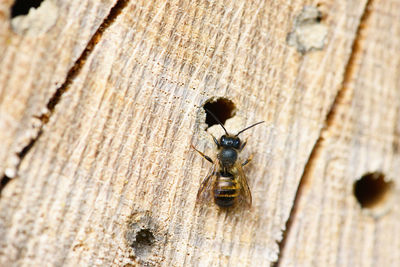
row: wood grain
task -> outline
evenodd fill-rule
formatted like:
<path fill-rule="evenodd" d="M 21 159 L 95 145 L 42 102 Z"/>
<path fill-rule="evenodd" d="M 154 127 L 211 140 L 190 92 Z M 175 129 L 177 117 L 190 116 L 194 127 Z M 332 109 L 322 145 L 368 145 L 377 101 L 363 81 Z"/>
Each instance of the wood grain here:
<path fill-rule="evenodd" d="M 117 0 L 92 1 L 88 0 L 62 1 L 45 0 L 38 9 L 48 8 L 47 2 L 53 3 L 54 8 L 43 11 L 27 20 L 21 20 L 24 16 L 16 17 L 11 21 L 11 7 L 14 1 L 7 0 L 0 3 L 0 127 L 0 139 L 2 143 L 0 150 L 0 177 L 6 175 L 11 178 L 15 176 L 16 170 L 20 162 L 20 154 L 29 143 L 38 136 L 43 123 L 39 118 L 48 113 L 48 103 L 57 90 L 64 84 L 67 76 L 80 56 L 82 55 L 90 40 Z M 21 28 L 26 28 L 25 24 L 33 26 L 22 32 L 15 33 L 15 29 L 22 24 Z M 49 24 L 43 18 L 44 14 L 48 14 Z M 55 22 L 52 16 L 57 15 Z"/>
<path fill-rule="evenodd" d="M 343 81 L 366 2 L 362 1 L 328 1 L 318 6 L 323 15 L 321 22 L 329 28 L 323 50 L 301 54 L 286 43 L 287 35 L 292 32 L 294 20 L 309 2 L 261 1 L 161 1 L 130 1 L 121 7 L 115 18 L 104 26 L 103 31 L 56 104 L 48 119 L 40 125 L 42 134 L 36 139 L 17 169 L 19 175 L 6 184 L 0 200 L 0 264 L 30 265 L 105 266 L 111 265 L 190 266 L 268 266 L 278 260 L 279 246 L 301 177 Z M 195 198 L 199 183 L 210 166 L 189 148 L 191 142 L 211 156 L 214 152 L 212 142 L 205 130 L 203 105 L 208 99 L 225 96 L 236 104 L 236 115 L 225 124 L 231 132 L 262 119 L 267 123 L 242 135 L 249 140 L 243 158 L 253 153 L 254 159 L 246 169 L 253 194 L 253 208 L 248 211 L 224 212 L 213 206 L 195 206 Z M 45 107 L 47 102 L 33 104 L 22 101 L 20 108 L 30 119 L 35 112 L 25 113 L 32 108 Z M 0 83 L 7 95 L 22 90 L 18 84 L 6 82 L 2 78 Z M 23 66 L 25 74 L 40 69 L 37 62 Z M 17 146 L 9 145 L 3 152 L 7 159 Z M 22 120 L 12 120 L 23 131 L 27 127 Z M 65 1 L 63 5 L 76 9 L 85 7 Z M 7 75 L 16 80 L 20 73 L 12 69 Z M 17 143 L 18 137 L 13 134 L 5 139 Z M 42 84 L 43 90 L 55 91 L 49 84 Z M 82 37 L 69 36 L 68 41 L 79 39 L 83 44 Z M 216 134 L 221 130 L 214 127 L 208 130 Z M 5 130 L 5 118 L 0 127 Z M 86 15 L 100 16 L 95 12 Z M 32 79 L 39 76 L 33 72 Z"/>
<path fill-rule="evenodd" d="M 330 125 L 323 132 L 304 177 L 297 204 L 292 220 L 292 224 L 281 257 L 281 266 L 400 266 L 400 256 L 398 249 L 400 245 L 400 233 L 398 225 L 400 216 L 398 190 L 400 168 L 399 145 L 400 80 L 399 75 L 400 58 L 394 55 L 400 48 L 400 24 L 397 18 L 400 6 L 397 1 L 389 1 L 385 2 L 371 1 L 362 24 L 350 68 L 344 84 L 342 95 L 335 106 Z M 391 181 L 394 187 L 388 196 L 373 207 L 362 209 L 354 195 L 353 184 L 364 175 L 376 172 L 384 174 L 387 182 Z"/>

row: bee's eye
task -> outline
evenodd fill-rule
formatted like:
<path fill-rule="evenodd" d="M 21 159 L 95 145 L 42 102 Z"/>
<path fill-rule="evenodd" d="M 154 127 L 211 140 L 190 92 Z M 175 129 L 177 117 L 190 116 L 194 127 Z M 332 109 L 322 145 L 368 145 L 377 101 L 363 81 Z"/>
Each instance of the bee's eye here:
<path fill-rule="evenodd" d="M 225 135 L 224 137 L 223 135 L 220 139 L 221 144 L 222 143 L 225 143 L 226 141 Z"/>
<path fill-rule="evenodd" d="M 234 141 L 234 146 L 235 148 L 239 148 L 240 144 L 240 139 L 239 141 L 238 139 Z"/>

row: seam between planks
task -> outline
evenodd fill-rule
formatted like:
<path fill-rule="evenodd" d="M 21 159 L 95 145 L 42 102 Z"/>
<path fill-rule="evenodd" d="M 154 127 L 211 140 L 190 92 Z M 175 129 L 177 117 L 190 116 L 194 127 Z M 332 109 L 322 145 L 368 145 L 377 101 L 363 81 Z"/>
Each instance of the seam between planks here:
<path fill-rule="evenodd" d="M 21 151 L 17 152 L 19 159 L 18 165 L 16 167 L 16 176 L 18 175 L 18 171 L 21 163 L 24 158 L 40 137 L 42 133 L 44 125 L 46 125 L 54 111 L 56 106 L 60 101 L 62 96 L 68 89 L 74 80 L 78 75 L 83 67 L 88 57 L 94 49 L 97 43 L 98 43 L 106 29 L 109 28 L 118 16 L 127 5 L 130 0 L 118 0 L 115 5 L 111 8 L 109 13 L 100 25 L 89 41 L 87 45 L 81 54 L 67 73 L 66 78 L 63 84 L 59 87 L 58 87 L 53 95 L 49 100 L 46 106 L 48 112 L 37 117 L 40 119 L 42 123 L 39 129 L 36 137 L 31 139 L 30 141 Z M 11 179 L 5 173 L 0 180 L 0 198 L 2 191 Z"/>
<path fill-rule="evenodd" d="M 305 165 L 294 200 L 293 205 L 288 218 L 282 239 L 278 244 L 279 245 L 278 260 L 271 265 L 274 267 L 280 267 L 281 260 L 284 256 L 283 251 L 285 247 L 287 239 L 290 233 L 292 225 L 298 214 L 298 206 L 305 186 L 309 181 L 309 179 L 312 174 L 312 167 L 314 166 L 323 143 L 324 139 L 323 137 L 324 133 L 330 130 L 336 117 L 337 111 L 341 104 L 344 95 L 347 90 L 347 85 L 353 77 L 356 57 L 361 49 L 360 44 L 362 40 L 361 32 L 365 23 L 369 17 L 371 13 L 370 7 L 373 0 L 367 0 L 359 23 L 356 32 L 352 45 L 350 55 L 345 68 L 341 87 L 338 91 L 334 100 L 327 114 L 325 121 L 325 125 L 321 130 L 316 142 Z"/>

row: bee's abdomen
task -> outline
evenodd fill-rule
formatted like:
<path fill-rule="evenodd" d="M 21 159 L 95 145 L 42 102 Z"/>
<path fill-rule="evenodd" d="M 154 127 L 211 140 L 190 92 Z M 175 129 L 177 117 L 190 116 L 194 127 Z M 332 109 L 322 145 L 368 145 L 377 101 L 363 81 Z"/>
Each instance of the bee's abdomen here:
<path fill-rule="evenodd" d="M 238 191 L 239 189 L 237 185 L 236 181 L 232 175 L 230 174 L 222 174 L 216 182 L 214 189 L 214 200 L 217 205 L 221 207 L 229 207 L 233 205 L 234 205 L 236 197 L 238 196 Z"/>

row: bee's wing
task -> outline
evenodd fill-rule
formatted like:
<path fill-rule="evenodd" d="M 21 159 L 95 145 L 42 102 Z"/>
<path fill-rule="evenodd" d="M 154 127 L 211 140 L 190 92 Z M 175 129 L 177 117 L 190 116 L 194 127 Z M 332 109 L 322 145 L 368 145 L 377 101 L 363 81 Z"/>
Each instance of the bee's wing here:
<path fill-rule="evenodd" d="M 209 202 L 212 194 L 212 188 L 215 181 L 216 175 L 217 164 L 212 164 L 214 165 L 210 168 L 209 172 L 202 182 L 198 191 L 197 196 L 197 201 L 198 203 L 202 203 Z"/>
<path fill-rule="evenodd" d="M 238 199 L 240 203 L 244 203 L 246 204 L 248 208 L 250 208 L 252 204 L 252 198 L 251 193 L 247 180 L 247 178 L 243 170 L 242 166 L 243 165 L 238 163 L 235 167 L 237 168 L 238 176 L 238 180 L 240 184 L 240 193 Z"/>

